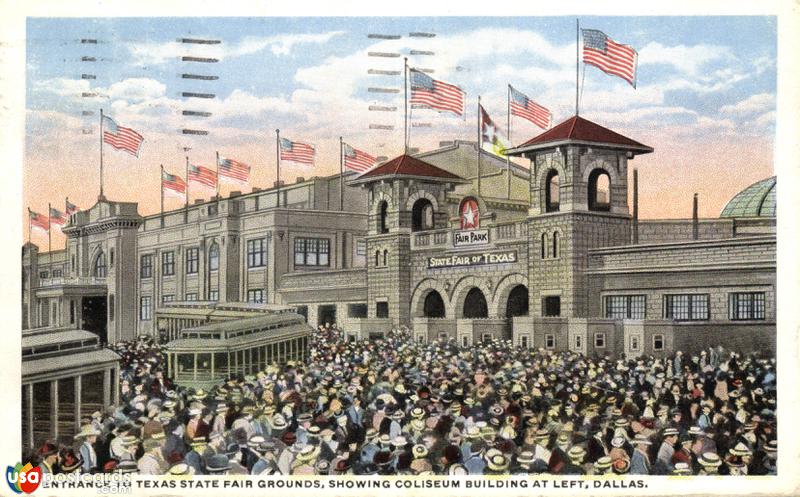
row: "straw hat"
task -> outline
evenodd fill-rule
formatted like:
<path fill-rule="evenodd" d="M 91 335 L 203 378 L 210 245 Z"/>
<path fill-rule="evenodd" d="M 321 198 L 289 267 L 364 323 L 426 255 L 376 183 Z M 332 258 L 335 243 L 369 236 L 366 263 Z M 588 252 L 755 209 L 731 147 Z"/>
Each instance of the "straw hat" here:
<path fill-rule="evenodd" d="M 677 475 L 691 475 L 692 473 L 691 469 L 688 463 L 684 462 L 676 462 L 673 469 L 672 474 Z"/>
<path fill-rule="evenodd" d="M 722 463 L 722 462 L 717 454 L 712 452 L 704 452 L 698 461 L 699 464 L 705 467 L 719 467 Z"/>
<path fill-rule="evenodd" d="M 74 436 L 74 439 L 85 438 L 91 436 L 97 436 L 101 435 L 101 432 L 93 427 L 90 423 L 85 425 L 83 425 L 80 432 Z"/>
<path fill-rule="evenodd" d="M 493 454 L 489 457 L 487 457 L 487 466 L 490 470 L 495 471 L 504 471 L 508 469 L 509 465 L 509 461 L 507 457 L 501 453 L 498 452 Z"/>
<path fill-rule="evenodd" d="M 420 444 L 417 444 L 413 446 L 412 451 L 414 458 L 419 459 L 426 457 L 428 454 L 428 450 L 424 445 Z"/>
<path fill-rule="evenodd" d="M 175 476 L 186 476 L 195 474 L 194 468 L 183 462 L 179 462 L 171 466 L 168 471 L 168 474 Z"/>

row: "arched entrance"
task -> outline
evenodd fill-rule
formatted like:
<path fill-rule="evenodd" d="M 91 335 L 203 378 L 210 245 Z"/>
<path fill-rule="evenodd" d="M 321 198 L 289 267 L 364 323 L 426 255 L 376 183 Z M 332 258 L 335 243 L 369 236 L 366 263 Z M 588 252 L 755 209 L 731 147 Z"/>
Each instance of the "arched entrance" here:
<path fill-rule="evenodd" d="M 474 287 L 468 292 L 464 301 L 463 310 L 463 314 L 464 318 L 484 318 L 488 317 L 488 307 L 486 299 L 482 291 L 478 287 Z"/>
<path fill-rule="evenodd" d="M 423 315 L 427 318 L 444 318 L 446 315 L 444 302 L 438 291 L 432 289 L 425 298 L 423 306 Z"/>
<path fill-rule="evenodd" d="M 527 286 L 521 284 L 516 286 L 510 291 L 506 307 L 506 317 L 511 318 L 518 316 L 527 316 L 529 311 L 529 298 Z"/>

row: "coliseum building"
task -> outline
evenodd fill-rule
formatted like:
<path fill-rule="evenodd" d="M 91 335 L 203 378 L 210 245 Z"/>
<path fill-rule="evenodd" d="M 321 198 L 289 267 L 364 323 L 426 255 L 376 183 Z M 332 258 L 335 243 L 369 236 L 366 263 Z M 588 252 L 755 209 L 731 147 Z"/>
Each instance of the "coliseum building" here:
<path fill-rule="evenodd" d="M 653 149 L 577 115 L 509 151 L 530 161 L 529 170 L 482 151 L 479 166 L 475 142 L 442 143 L 437 150 L 394 158 L 365 173 L 298 179 L 295 184 L 198 201 L 188 207 L 148 216 L 139 215 L 137 204 L 100 198 L 90 209 L 73 214 L 63 230 L 68 239 L 65 249 L 44 254 L 30 242 L 23 247 L 23 328 L 82 329 L 110 343 L 147 333 L 171 341 L 181 330 L 214 324 L 209 316 L 232 305 L 240 312 L 270 305 L 295 308 L 312 326 L 335 321 L 351 335 L 368 338 L 398 325 L 410 325 L 417 340 L 454 339 L 466 345 L 492 337 L 512 339 L 516 345 L 604 355 L 666 354 L 673 350 L 694 351 L 720 343 L 740 351 L 759 350 L 774 354 L 776 338 L 776 261 L 775 178 L 766 179 L 737 194 L 716 219 L 693 219 L 647 220 L 637 218 L 637 174 L 630 163 Z M 175 309 L 197 309 L 198 318 L 174 322 Z"/>

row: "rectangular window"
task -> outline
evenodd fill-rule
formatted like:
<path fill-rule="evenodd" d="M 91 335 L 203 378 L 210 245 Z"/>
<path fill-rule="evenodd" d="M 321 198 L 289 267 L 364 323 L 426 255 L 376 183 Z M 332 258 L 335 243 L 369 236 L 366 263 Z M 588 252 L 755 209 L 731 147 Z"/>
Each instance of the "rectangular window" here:
<path fill-rule="evenodd" d="M 175 274 L 174 255 L 173 251 L 162 252 L 162 276 L 172 276 Z"/>
<path fill-rule="evenodd" d="M 62 276 L 62 270 L 58 269 L 54 269 L 52 272 L 52 277 L 54 278 L 58 278 Z"/>
<path fill-rule="evenodd" d="M 492 340 L 492 334 L 488 333 L 483 333 L 481 338 L 483 342 L 488 342 Z"/>
<path fill-rule="evenodd" d="M 41 271 L 39 275 L 40 279 L 46 279 L 49 277 L 49 273 L 46 271 Z"/>
<path fill-rule="evenodd" d="M 582 336 L 580 335 L 575 335 L 575 348 L 578 349 L 582 349 Z"/>
<path fill-rule="evenodd" d="M 526 335 L 524 335 L 520 337 L 520 343 L 521 347 L 526 348 L 528 348 L 528 336 Z"/>
<path fill-rule="evenodd" d="M 595 348 L 605 348 L 606 340 L 606 334 L 604 333 L 595 333 Z"/>
<path fill-rule="evenodd" d="M 143 296 L 140 300 L 140 320 L 148 320 L 152 319 L 152 298 L 149 296 Z"/>
<path fill-rule="evenodd" d="M 210 290 L 209 293 L 209 300 L 212 301 L 218 301 L 219 297 L 219 293 L 218 290 Z"/>
<path fill-rule="evenodd" d="M 659 350 L 663 350 L 664 348 L 664 336 L 661 334 L 656 334 L 654 335 L 653 336 L 653 350 L 657 351 Z"/>
<path fill-rule="evenodd" d="M 329 266 L 330 242 L 328 239 L 307 238 L 296 238 L 294 242 L 294 256 L 295 266 Z"/>
<path fill-rule="evenodd" d="M 469 337 L 465 335 L 466 336 L 462 336 L 462 345 L 463 347 L 467 347 L 469 344 Z"/>
<path fill-rule="evenodd" d="M 140 262 L 140 277 L 144 279 L 145 278 L 152 278 L 152 254 L 141 255 Z"/>
<path fill-rule="evenodd" d="M 366 318 L 368 313 L 367 304 L 348 304 L 348 318 Z"/>
<path fill-rule="evenodd" d="M 425 343 L 425 335 L 421 334 L 420 334 L 418 335 L 417 336 L 417 342 L 420 343 Z"/>
<path fill-rule="evenodd" d="M 376 302 L 376 318 L 389 318 L 389 313 L 388 302 Z"/>
<path fill-rule="evenodd" d="M 162 296 L 162 303 L 174 302 L 174 294 L 166 294 Z"/>
<path fill-rule="evenodd" d="M 681 295 L 664 295 L 664 317 L 668 319 L 673 319 L 677 321 L 704 320 L 709 320 L 709 294 L 683 294 Z"/>
<path fill-rule="evenodd" d="M 548 349 L 554 349 L 555 347 L 555 336 L 552 334 L 546 334 L 545 337 L 545 348 Z"/>
<path fill-rule="evenodd" d="M 198 273 L 199 261 L 199 249 L 196 247 L 186 249 L 186 274 L 194 274 Z"/>
<path fill-rule="evenodd" d="M 630 350 L 633 351 L 638 351 L 639 349 L 639 337 L 634 335 L 630 337 Z"/>
<path fill-rule="evenodd" d="M 547 296 L 542 299 L 542 308 L 543 316 L 548 317 L 556 317 L 560 316 L 560 296 Z"/>
<path fill-rule="evenodd" d="M 612 319 L 645 319 L 646 315 L 646 295 L 615 295 L 606 297 L 606 317 Z"/>
<path fill-rule="evenodd" d="M 247 295 L 247 301 L 251 303 L 264 303 L 264 298 L 263 289 L 249 289 Z"/>
<path fill-rule="evenodd" d="M 263 267 L 265 264 L 265 248 L 266 246 L 264 237 L 258 239 L 248 240 L 246 244 L 247 258 L 247 268 Z"/>
<path fill-rule="evenodd" d="M 366 240 L 360 239 L 356 241 L 356 255 L 359 256 L 366 256 Z"/>
<path fill-rule="evenodd" d="M 765 309 L 766 305 L 765 292 L 747 292 L 745 293 L 733 293 L 729 294 L 729 316 L 731 320 L 764 320 L 766 317 Z"/>
<path fill-rule="evenodd" d="M 185 296 L 185 300 L 188 301 L 197 301 L 198 299 L 198 294 L 196 293 L 186 293 Z"/>

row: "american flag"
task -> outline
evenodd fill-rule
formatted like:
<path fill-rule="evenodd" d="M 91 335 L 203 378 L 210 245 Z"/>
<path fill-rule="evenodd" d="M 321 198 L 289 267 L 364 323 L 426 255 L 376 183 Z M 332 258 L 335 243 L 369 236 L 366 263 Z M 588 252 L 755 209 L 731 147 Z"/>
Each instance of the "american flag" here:
<path fill-rule="evenodd" d="M 295 142 L 284 138 L 280 138 L 280 160 L 294 162 L 303 165 L 310 166 L 314 166 L 315 148 L 311 145 L 299 142 Z"/>
<path fill-rule="evenodd" d="M 638 57 L 637 51 L 629 46 L 620 44 L 611 39 L 601 31 L 590 29 L 582 29 L 584 44 L 583 53 L 583 61 L 600 69 L 608 74 L 619 76 L 636 88 L 636 72 Z"/>
<path fill-rule="evenodd" d="M 73 204 L 67 200 L 65 200 L 65 208 L 67 216 L 71 215 L 79 211 L 79 209 L 77 205 Z"/>
<path fill-rule="evenodd" d="M 532 101 L 524 94 L 511 87 L 511 96 L 510 105 L 511 115 L 521 117 L 531 122 L 544 129 L 548 129 L 552 120 L 552 115 L 550 111 L 544 107 Z"/>
<path fill-rule="evenodd" d="M 57 209 L 50 207 L 49 211 L 50 223 L 58 225 L 63 226 L 67 223 L 67 218 L 65 214 Z"/>
<path fill-rule="evenodd" d="M 120 126 L 111 118 L 107 116 L 103 116 L 103 120 L 105 128 L 103 134 L 103 142 L 108 144 L 116 149 L 121 150 L 138 157 L 139 150 L 143 139 L 142 135 L 130 128 Z"/>
<path fill-rule="evenodd" d="M 186 184 L 184 180 L 178 176 L 169 173 L 163 170 L 162 177 L 162 188 L 169 193 L 183 198 L 186 193 Z"/>
<path fill-rule="evenodd" d="M 465 92 L 456 86 L 436 80 L 424 73 L 415 69 L 411 69 L 411 94 L 410 103 L 441 111 L 447 111 L 452 112 L 460 116 L 464 114 L 464 108 Z"/>
<path fill-rule="evenodd" d="M 225 178 L 240 183 L 247 183 L 249 179 L 250 166 L 232 159 L 228 159 L 220 156 L 218 164 L 220 179 Z"/>
<path fill-rule="evenodd" d="M 190 164 L 188 171 L 188 181 L 191 182 L 193 181 L 212 188 L 216 188 L 217 184 L 217 176 L 216 171 L 206 167 Z"/>
<path fill-rule="evenodd" d="M 29 216 L 31 227 L 40 230 L 44 232 L 48 232 L 50 227 L 48 217 L 45 216 L 34 211 L 29 210 Z"/>
<path fill-rule="evenodd" d="M 344 149 L 343 153 L 344 157 L 344 165 L 346 168 L 360 173 L 369 170 L 375 163 L 377 159 L 369 154 L 344 143 Z"/>

